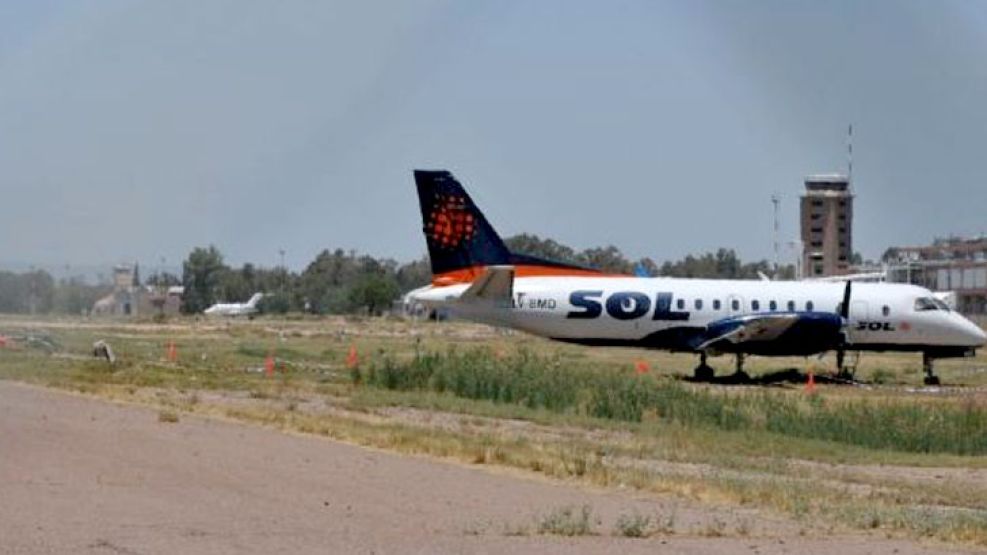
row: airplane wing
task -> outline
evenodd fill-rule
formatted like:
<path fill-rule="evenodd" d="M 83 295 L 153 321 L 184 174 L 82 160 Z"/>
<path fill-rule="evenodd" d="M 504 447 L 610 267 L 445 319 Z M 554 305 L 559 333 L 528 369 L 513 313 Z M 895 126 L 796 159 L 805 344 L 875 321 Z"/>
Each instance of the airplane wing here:
<path fill-rule="evenodd" d="M 754 341 L 760 342 L 776 340 L 799 320 L 799 315 L 794 313 L 781 313 L 779 314 L 752 315 L 730 318 L 711 323 L 707 330 L 706 339 L 698 346 L 698 350 L 705 350 L 723 342 L 738 344 Z"/>
<path fill-rule="evenodd" d="M 726 318 L 710 323 L 705 330 L 694 339 L 695 350 L 715 353 L 720 352 L 742 352 L 754 354 L 794 354 L 808 355 L 838 348 L 845 343 L 843 318 L 836 313 L 816 312 L 786 313 L 753 314 Z"/>

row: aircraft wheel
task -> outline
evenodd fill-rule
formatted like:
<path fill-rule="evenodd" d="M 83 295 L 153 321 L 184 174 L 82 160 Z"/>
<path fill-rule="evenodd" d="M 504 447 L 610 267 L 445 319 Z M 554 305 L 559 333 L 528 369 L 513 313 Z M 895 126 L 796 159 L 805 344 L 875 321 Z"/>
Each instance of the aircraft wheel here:
<path fill-rule="evenodd" d="M 937 386 L 941 385 L 940 379 L 934 372 L 934 365 L 933 358 L 927 353 L 923 353 L 923 369 L 925 373 L 924 384 L 930 386 Z"/>
<path fill-rule="evenodd" d="M 713 368 L 705 364 L 701 364 L 695 368 L 694 373 L 694 379 L 697 381 L 711 381 L 715 376 L 715 372 Z"/>

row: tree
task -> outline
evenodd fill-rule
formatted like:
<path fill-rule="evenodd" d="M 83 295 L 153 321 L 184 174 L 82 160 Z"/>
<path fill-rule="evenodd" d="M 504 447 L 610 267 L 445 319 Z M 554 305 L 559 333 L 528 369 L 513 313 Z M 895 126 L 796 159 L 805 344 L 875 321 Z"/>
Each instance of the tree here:
<path fill-rule="evenodd" d="M 401 266 L 397 269 L 395 277 L 400 290 L 403 293 L 429 284 L 432 278 L 431 267 L 428 257 L 426 256 L 420 259 Z"/>
<path fill-rule="evenodd" d="M 369 315 L 379 315 L 391 307 L 394 300 L 398 297 L 400 292 L 396 282 L 393 277 L 380 273 L 366 273 L 360 277 L 350 290 L 349 297 L 352 309 L 358 310 L 365 309 Z"/>
<path fill-rule="evenodd" d="M 178 277 L 171 273 L 162 271 L 151 274 L 145 281 L 145 284 L 154 287 L 162 288 L 181 285 L 182 281 Z"/>
<path fill-rule="evenodd" d="M 20 274 L 9 272 L 0 272 L 0 312 L 15 313 L 50 313 L 54 305 L 55 291 L 55 282 L 51 275 L 41 269 Z"/>
<path fill-rule="evenodd" d="M 585 263 L 572 248 L 550 239 L 543 239 L 536 235 L 524 233 L 505 238 L 504 243 L 511 252 L 569 264 L 581 265 Z"/>
<path fill-rule="evenodd" d="M 705 253 L 698 257 L 687 255 L 684 259 L 675 262 L 667 261 L 661 267 L 660 274 L 664 276 L 718 279 L 757 279 L 760 273 L 768 276 L 772 275 L 772 265 L 765 260 L 744 264 L 733 250 L 721 248 L 714 253 Z M 794 267 L 790 265 L 779 267 L 778 275 L 773 279 L 794 279 Z"/>
<path fill-rule="evenodd" d="M 614 246 L 601 247 L 586 249 L 578 253 L 570 247 L 550 239 L 544 239 L 532 234 L 520 234 L 506 238 L 504 243 L 512 252 L 545 259 L 552 261 L 593 268 L 606 272 L 632 274 L 635 265 L 624 256 L 618 248 Z"/>
<path fill-rule="evenodd" d="M 340 313 L 348 310 L 348 285 L 354 282 L 357 274 L 357 265 L 354 254 L 347 255 L 342 249 L 337 249 L 331 253 L 327 250 L 323 250 L 306 268 L 299 278 L 301 296 L 308 301 L 311 311 L 318 313 Z"/>
<path fill-rule="evenodd" d="M 633 273 L 633 265 L 621 252 L 617 247 L 610 245 L 611 246 L 593 248 L 584 250 L 580 256 L 584 261 L 584 265 L 609 273 L 614 273 L 629 274 Z"/>
<path fill-rule="evenodd" d="M 224 302 L 239 302 L 247 300 L 255 291 L 252 286 L 244 276 L 242 271 L 230 268 L 224 268 L 220 273 L 218 277 L 218 299 Z"/>
<path fill-rule="evenodd" d="M 211 245 L 207 248 L 196 247 L 183 263 L 183 273 L 182 282 L 184 286 L 184 291 L 182 307 L 183 312 L 190 313 L 200 312 L 216 302 L 218 298 L 220 281 L 223 273 L 228 270 L 223 261 L 222 255 L 215 246 Z"/>
<path fill-rule="evenodd" d="M 267 295 L 258 302 L 258 310 L 262 313 L 270 313 L 283 314 L 288 312 L 291 308 L 291 303 L 289 297 L 279 292 Z"/>
<path fill-rule="evenodd" d="M 53 307 L 53 311 L 65 314 L 78 315 L 87 313 L 97 300 L 110 292 L 110 288 L 105 286 L 96 286 L 87 284 L 82 276 L 77 276 L 61 280 L 56 288 Z"/>
<path fill-rule="evenodd" d="M 649 277 L 653 277 L 659 275 L 660 270 L 656 263 L 650 257 L 645 257 L 638 260 L 635 264 L 635 273 L 640 272 Z"/>

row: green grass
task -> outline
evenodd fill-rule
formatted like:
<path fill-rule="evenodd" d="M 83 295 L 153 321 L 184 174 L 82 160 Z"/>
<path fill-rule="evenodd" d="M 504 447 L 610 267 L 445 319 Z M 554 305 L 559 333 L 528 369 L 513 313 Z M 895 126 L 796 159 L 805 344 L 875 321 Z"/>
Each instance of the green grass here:
<path fill-rule="evenodd" d="M 896 399 L 830 398 L 820 395 L 782 394 L 755 389 L 738 392 L 702 389 L 647 375 L 600 370 L 525 351 L 506 357 L 497 357 L 487 349 L 449 350 L 443 353 L 426 353 L 402 362 L 390 357 L 364 370 L 355 371 L 354 382 L 392 390 L 447 392 L 465 398 L 601 419 L 634 422 L 646 420 L 670 421 L 689 426 L 734 431 L 762 431 L 787 436 L 900 452 L 987 455 L 987 409 L 974 402 L 960 404 Z"/>
<path fill-rule="evenodd" d="M 706 463 L 725 468 L 774 472 L 788 469 L 783 461 L 789 458 L 839 464 L 881 465 L 927 467 L 987 467 L 986 458 L 946 454 L 909 453 L 836 443 L 820 439 L 795 437 L 761 430 L 725 430 L 713 427 L 696 427 L 668 420 L 649 419 L 638 423 L 603 419 L 489 401 L 468 399 L 451 394 L 426 391 L 397 391 L 371 387 L 358 387 L 346 398 L 346 405 L 356 411 L 370 412 L 387 407 L 404 407 L 487 418 L 494 422 L 505 419 L 522 420 L 547 429 L 564 429 L 577 436 L 591 433 L 598 437 L 612 437 L 614 441 L 605 441 L 606 448 L 616 454 L 673 461 Z"/>
<path fill-rule="evenodd" d="M 614 535 L 632 538 L 644 538 L 650 536 L 652 532 L 651 526 L 652 522 L 651 517 L 646 516 L 636 512 L 628 514 L 621 514 L 616 521 L 614 528 Z"/>
<path fill-rule="evenodd" d="M 166 423 L 176 423 L 180 420 L 177 412 L 173 410 L 167 409 L 161 409 L 158 414 L 158 418 L 159 422 Z"/>
<path fill-rule="evenodd" d="M 591 519 L 592 511 L 588 505 L 583 505 L 578 511 L 575 507 L 569 506 L 561 507 L 539 517 L 537 528 L 538 533 L 565 536 L 584 536 L 593 534 L 593 524 Z"/>

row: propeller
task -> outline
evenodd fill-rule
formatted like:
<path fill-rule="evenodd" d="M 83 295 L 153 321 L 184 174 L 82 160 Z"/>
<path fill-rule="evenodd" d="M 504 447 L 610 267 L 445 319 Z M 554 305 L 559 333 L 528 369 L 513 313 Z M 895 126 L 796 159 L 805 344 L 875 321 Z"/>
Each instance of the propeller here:
<path fill-rule="evenodd" d="M 851 293 L 851 289 L 852 281 L 847 280 L 844 291 L 842 304 L 840 306 L 840 315 L 844 320 L 848 320 L 849 312 Z"/>
<path fill-rule="evenodd" d="M 848 280 L 845 287 L 842 302 L 839 307 L 839 315 L 842 321 L 842 341 L 836 350 L 837 364 L 838 371 L 840 375 L 844 375 L 844 362 L 846 347 L 849 343 L 848 329 L 851 293 L 851 287 L 852 281 Z"/>

